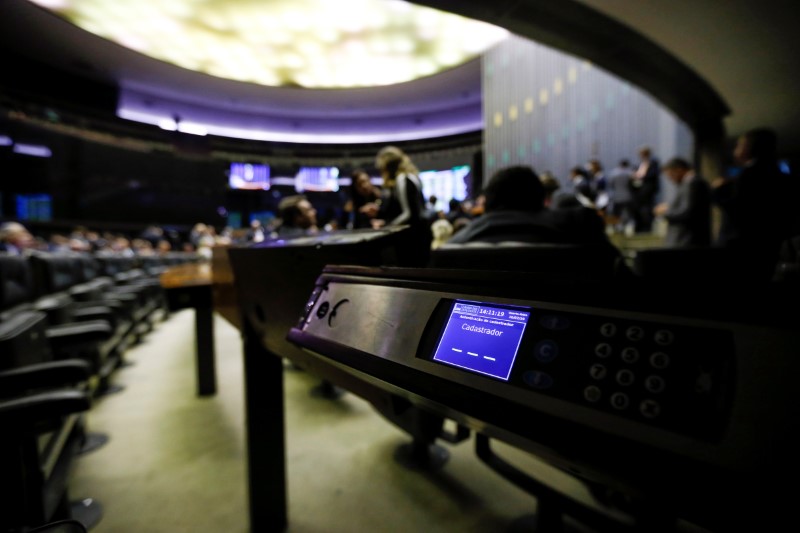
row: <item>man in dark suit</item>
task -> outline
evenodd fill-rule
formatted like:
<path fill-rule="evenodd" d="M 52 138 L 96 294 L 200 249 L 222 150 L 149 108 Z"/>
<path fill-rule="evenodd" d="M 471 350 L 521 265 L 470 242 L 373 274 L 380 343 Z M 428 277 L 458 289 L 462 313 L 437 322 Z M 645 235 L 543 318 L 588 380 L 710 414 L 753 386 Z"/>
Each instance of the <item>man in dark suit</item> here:
<path fill-rule="evenodd" d="M 797 188 L 788 175 L 782 173 L 777 161 L 777 135 L 769 128 L 758 128 L 749 131 L 739 137 L 733 152 L 734 159 L 741 169 L 737 176 L 729 178 L 719 178 L 712 183 L 712 199 L 722 210 L 722 221 L 717 241 L 718 245 L 737 253 L 743 274 L 769 280 L 774 274 L 781 244 L 797 232 Z"/>
<path fill-rule="evenodd" d="M 640 164 L 632 177 L 630 184 L 633 197 L 636 232 L 648 232 L 652 230 L 653 215 L 652 211 L 655 203 L 655 199 L 659 191 L 659 182 L 660 170 L 659 161 L 653 157 L 650 147 L 645 146 L 639 149 Z"/>
<path fill-rule="evenodd" d="M 550 209 L 544 206 L 545 194 L 544 186 L 533 168 L 525 166 L 511 166 L 500 170 L 493 175 L 485 190 L 485 213 L 452 237 L 447 243 L 489 242 L 514 241 L 518 242 L 541 243 L 606 244 L 611 245 L 605 233 L 603 220 L 594 208 L 578 207 Z"/>
<path fill-rule="evenodd" d="M 668 223 L 668 227 L 665 244 L 672 247 L 687 246 L 708 246 L 710 242 L 710 189 L 706 181 L 696 175 L 688 161 L 676 157 L 667 162 L 662 168 L 668 179 L 676 185 L 676 192 L 670 201 L 658 205 L 653 209 L 654 216 L 663 216 Z"/>

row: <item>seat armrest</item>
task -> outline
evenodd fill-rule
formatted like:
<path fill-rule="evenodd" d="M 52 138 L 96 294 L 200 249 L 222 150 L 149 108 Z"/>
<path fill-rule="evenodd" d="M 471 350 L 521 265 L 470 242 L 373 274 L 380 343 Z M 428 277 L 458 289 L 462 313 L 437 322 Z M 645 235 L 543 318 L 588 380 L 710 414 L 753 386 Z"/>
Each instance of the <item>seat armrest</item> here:
<path fill-rule="evenodd" d="M 39 298 L 33 302 L 33 309 L 46 313 L 49 324 L 58 324 L 69 320 L 68 318 L 73 301 L 66 295 L 50 295 Z"/>
<path fill-rule="evenodd" d="M 109 305 L 78 305 L 73 309 L 72 316 L 74 320 L 79 322 L 90 321 L 106 321 L 110 323 L 112 327 L 116 325 L 117 317 L 114 310 Z"/>
<path fill-rule="evenodd" d="M 89 393 L 76 390 L 65 389 L 27 395 L 5 400 L 0 400 L 0 425 L 4 430 L 13 431 L 17 428 L 31 427 L 44 421 L 50 420 L 72 414 L 87 411 L 91 406 L 91 399 Z"/>
<path fill-rule="evenodd" d="M 48 327 L 46 334 L 51 343 L 62 345 L 72 343 L 97 342 L 101 342 L 111 338 L 113 334 L 113 330 L 110 324 L 106 321 L 88 321 L 63 324 Z"/>
<path fill-rule="evenodd" d="M 33 364 L 7 370 L 0 371 L 0 396 L 14 396 L 31 389 L 52 388 L 79 383 L 88 379 L 92 373 L 88 362 L 80 359 L 69 359 L 65 360 Z"/>

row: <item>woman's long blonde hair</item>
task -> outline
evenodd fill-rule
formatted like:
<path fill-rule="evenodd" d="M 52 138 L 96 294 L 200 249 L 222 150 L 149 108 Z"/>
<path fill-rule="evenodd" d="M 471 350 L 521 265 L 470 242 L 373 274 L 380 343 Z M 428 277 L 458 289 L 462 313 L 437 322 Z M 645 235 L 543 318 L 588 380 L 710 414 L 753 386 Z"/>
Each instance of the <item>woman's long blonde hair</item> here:
<path fill-rule="evenodd" d="M 419 171 L 413 163 L 408 155 L 399 148 L 394 146 L 386 146 L 379 151 L 376 156 L 376 167 L 381 173 L 384 181 L 384 185 L 390 187 L 394 187 L 396 178 L 400 174 L 411 174 L 418 175 Z"/>

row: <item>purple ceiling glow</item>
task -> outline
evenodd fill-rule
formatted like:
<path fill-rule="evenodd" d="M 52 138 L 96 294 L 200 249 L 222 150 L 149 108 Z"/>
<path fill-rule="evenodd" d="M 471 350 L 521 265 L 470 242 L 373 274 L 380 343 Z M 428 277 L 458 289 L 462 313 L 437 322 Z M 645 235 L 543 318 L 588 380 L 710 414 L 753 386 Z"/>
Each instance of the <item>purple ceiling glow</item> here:
<path fill-rule="evenodd" d="M 166 129 L 176 129 L 185 133 L 206 134 L 254 140 L 301 143 L 330 143 L 339 144 L 385 142 L 431 138 L 477 131 L 483 129 L 483 119 L 480 105 L 471 104 L 449 109 L 402 115 L 348 118 L 307 117 L 297 118 L 223 110 L 216 108 L 158 98 L 130 91 L 121 91 L 117 115 L 122 118 L 161 126 Z"/>
<path fill-rule="evenodd" d="M 328 143 L 341 144 L 387 142 L 433 138 L 483 130 L 482 97 L 480 82 L 480 58 L 466 64 L 439 74 L 410 82 L 388 86 L 339 90 L 320 89 L 276 88 L 249 85 L 206 77 L 201 92 L 191 80 L 198 73 L 186 73 L 187 78 L 180 83 L 170 85 L 130 82 L 121 84 L 117 111 L 118 117 L 194 134 L 206 134 L 254 140 L 301 143 Z M 237 86 L 235 93 L 228 92 L 231 82 Z"/>

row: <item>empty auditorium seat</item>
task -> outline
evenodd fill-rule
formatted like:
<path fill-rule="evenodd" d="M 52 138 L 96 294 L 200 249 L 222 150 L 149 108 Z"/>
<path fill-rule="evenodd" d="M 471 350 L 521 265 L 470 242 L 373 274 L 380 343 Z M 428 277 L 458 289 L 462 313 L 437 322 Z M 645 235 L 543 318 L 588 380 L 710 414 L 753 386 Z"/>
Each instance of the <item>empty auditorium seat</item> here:
<path fill-rule="evenodd" d="M 33 274 L 32 258 L 5 255 L 0 257 L 0 323 L 13 324 L 31 311 L 42 313 L 47 317 L 43 322 L 45 329 L 42 334 L 56 359 L 80 358 L 90 363 L 93 375 L 97 376 L 95 392 L 102 393 L 108 391 L 110 375 L 119 363 L 119 338 L 115 335 L 113 310 L 104 305 L 77 305 L 66 291 L 45 294 L 46 290 L 37 287 Z M 67 281 L 69 269 L 64 268 L 65 262 L 55 261 L 49 277 L 46 287 L 62 289 L 70 285 Z M 27 357 L 23 350 L 15 350 L 15 357 Z M 36 261 L 47 263 L 46 258 L 40 257 Z"/>
<path fill-rule="evenodd" d="M 158 279 L 157 275 L 149 275 L 145 269 L 141 267 L 140 258 L 107 253 L 100 253 L 95 256 L 100 266 L 102 274 L 113 279 L 115 283 L 114 293 L 134 295 L 137 299 L 137 323 L 139 337 L 151 329 L 155 313 L 159 309 L 166 309 L 166 297 Z"/>
<path fill-rule="evenodd" d="M 92 371 L 90 363 L 81 359 L 55 360 L 47 332 L 47 317 L 43 312 L 19 310 L 0 320 L 0 473 L 0 531 L 23 531 L 56 519 L 69 519 L 71 514 L 67 488 L 69 468 L 73 458 L 81 449 L 88 438 L 82 413 L 90 408 L 92 391 L 89 382 Z"/>
<path fill-rule="evenodd" d="M 85 439 L 85 429 L 81 414 L 91 407 L 90 393 L 82 385 L 91 373 L 86 361 L 70 360 L 27 365 L 0 372 L 0 470 L 3 474 L 0 478 L 0 530 L 7 532 L 22 532 L 55 520 L 68 519 L 72 516 L 68 487 L 70 468 Z"/>

